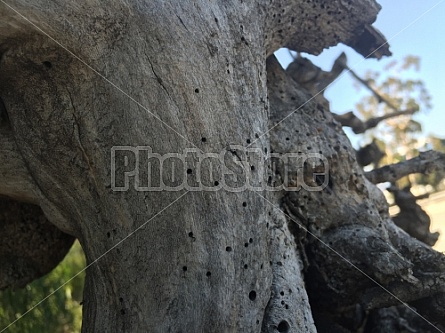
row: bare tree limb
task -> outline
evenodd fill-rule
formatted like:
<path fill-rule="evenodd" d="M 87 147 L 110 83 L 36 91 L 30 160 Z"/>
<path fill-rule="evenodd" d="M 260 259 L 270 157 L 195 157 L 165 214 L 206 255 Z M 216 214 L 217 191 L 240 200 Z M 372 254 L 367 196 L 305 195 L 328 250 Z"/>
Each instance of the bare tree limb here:
<path fill-rule="evenodd" d="M 365 175 L 372 183 L 376 184 L 386 182 L 393 182 L 401 178 L 410 174 L 419 173 L 428 174 L 438 169 L 445 169 L 445 154 L 437 151 L 428 151 L 426 152 L 422 152 L 416 157 L 412 159 L 395 164 L 388 165 L 365 173 Z"/>
<path fill-rule="evenodd" d="M 373 168 L 378 168 L 380 160 L 385 156 L 384 152 L 380 150 L 379 146 L 377 144 L 375 139 L 373 139 L 373 141 L 369 144 L 363 147 L 356 151 L 356 155 L 357 161 L 362 167 L 372 164 L 373 164 Z"/>
<path fill-rule="evenodd" d="M 363 133 L 369 129 L 376 127 L 379 123 L 383 121 L 391 118 L 400 116 L 405 115 L 411 115 L 418 111 L 418 108 L 412 108 L 405 110 L 401 111 L 397 111 L 378 117 L 373 118 L 363 121 L 360 119 L 351 111 L 341 115 L 335 114 L 334 115 L 335 120 L 339 122 L 343 126 L 347 127 L 351 127 L 351 128 L 355 134 L 359 134 Z"/>
<path fill-rule="evenodd" d="M 324 71 L 320 68 L 312 63 L 309 59 L 302 57 L 298 52 L 296 57 L 291 53 L 294 60 L 288 67 L 287 71 L 292 77 L 295 80 L 310 92 L 314 96 L 318 94 L 333 82 L 343 71 L 346 65 L 347 58 L 344 52 L 340 54 L 335 61 L 330 71 Z"/>
<path fill-rule="evenodd" d="M 381 122 L 387 119 L 396 117 L 404 115 L 411 115 L 420 110 L 416 107 L 410 108 L 406 110 L 401 110 L 388 99 L 382 95 L 374 88 L 370 85 L 369 81 L 362 78 L 353 70 L 347 65 L 346 57 L 341 61 L 337 61 L 341 59 L 339 58 L 337 59 L 336 64 L 346 70 L 358 81 L 365 86 L 368 90 L 372 92 L 373 96 L 377 99 L 378 103 L 384 103 L 394 110 L 394 112 L 378 117 L 371 118 L 365 121 L 360 120 L 353 112 L 349 112 L 342 115 L 334 115 L 334 118 L 342 124 L 342 126 L 346 126 L 351 127 L 355 134 L 359 134 L 363 133 L 367 130 L 375 127 Z"/>
<path fill-rule="evenodd" d="M 298 52 L 296 57 L 290 52 L 294 60 L 288 67 L 286 70 L 289 75 L 309 92 L 313 96 L 314 96 L 318 103 L 329 109 L 329 103 L 324 96 L 322 92 L 342 73 L 345 67 L 347 59 L 345 53 L 341 53 L 335 61 L 330 71 L 324 71 L 320 68 L 312 63 L 309 59 L 302 57 Z"/>
<path fill-rule="evenodd" d="M 359 134 L 363 133 L 367 130 L 375 127 L 381 122 L 387 119 L 404 115 L 411 115 L 418 111 L 419 107 L 415 107 L 405 110 L 400 110 L 387 99 L 381 95 L 365 80 L 360 77 L 351 69 L 347 65 L 347 58 L 344 53 L 340 54 L 335 61 L 330 71 L 324 71 L 320 68 L 312 63 L 309 59 L 302 57 L 298 54 L 294 56 L 290 53 L 294 60 L 286 70 L 290 76 L 307 90 L 311 95 L 315 96 L 318 102 L 328 107 L 329 103 L 320 92 L 327 88 L 346 68 L 355 78 L 369 89 L 377 99 L 379 103 L 384 102 L 395 111 L 379 117 L 375 117 L 362 122 L 352 111 L 341 115 L 334 114 L 334 118 L 344 126 L 351 127 L 355 134 Z"/>
<path fill-rule="evenodd" d="M 400 189 L 395 186 L 386 189 L 394 195 L 395 202 L 400 209 L 400 212 L 396 215 L 392 217 L 394 223 L 405 231 L 410 235 L 415 238 L 432 247 L 437 241 L 440 233 L 430 231 L 431 220 L 429 216 L 416 201 L 425 197 L 425 195 L 417 197 L 412 194 L 409 186 L 402 189 Z"/>
<path fill-rule="evenodd" d="M 370 90 L 379 103 L 385 102 L 384 103 L 386 104 L 391 108 L 396 111 L 400 111 L 399 110 L 393 103 L 383 96 L 375 89 L 373 88 L 367 80 L 361 78 L 355 71 L 348 67 L 346 63 L 345 62 L 344 69 L 345 69 L 357 80 L 361 83 L 369 90 Z"/>

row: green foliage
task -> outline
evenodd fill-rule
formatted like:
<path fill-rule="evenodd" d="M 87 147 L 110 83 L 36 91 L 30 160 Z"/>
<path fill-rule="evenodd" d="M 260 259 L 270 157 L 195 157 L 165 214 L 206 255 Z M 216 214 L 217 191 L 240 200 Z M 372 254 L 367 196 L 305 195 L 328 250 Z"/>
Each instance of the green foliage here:
<path fill-rule="evenodd" d="M 84 278 L 84 273 L 81 273 L 31 311 L 8 328 L 4 333 L 25 333 L 29 332 L 36 333 L 45 333 L 49 332 L 60 333 L 67 333 L 80 332 L 81 325 L 82 311 L 81 303 L 82 297 Z M 17 319 L 23 314 L 75 275 L 85 267 L 85 259 L 81 247 L 77 241 L 65 258 L 52 272 L 28 285 L 23 289 L 13 291 L 8 289 L 0 292 L 0 331 Z"/>

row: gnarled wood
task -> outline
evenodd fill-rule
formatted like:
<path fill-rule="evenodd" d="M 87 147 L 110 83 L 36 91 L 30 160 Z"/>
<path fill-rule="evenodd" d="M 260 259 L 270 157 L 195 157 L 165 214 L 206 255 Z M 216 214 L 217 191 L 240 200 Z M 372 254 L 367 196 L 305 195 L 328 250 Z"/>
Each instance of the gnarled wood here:
<path fill-rule="evenodd" d="M 380 58 L 385 55 L 390 55 L 388 44 L 382 34 L 371 25 L 375 20 L 380 7 L 376 1 L 372 0 L 350 1 L 342 0 L 334 3 L 323 1 L 277 0 L 267 2 L 266 13 L 265 40 L 268 56 L 281 47 L 286 47 L 299 52 L 306 52 L 318 55 L 324 48 L 335 45 L 341 42 L 350 46 L 366 57 Z"/>
<path fill-rule="evenodd" d="M 268 61 L 268 78 L 272 116 L 271 151 L 284 155 L 291 153 L 305 155 L 316 152 L 328 160 L 314 159 L 304 168 L 290 160 L 278 170 L 282 178 L 290 177 L 298 185 L 311 185 L 313 190 L 304 187 L 298 191 L 287 191 L 282 199 L 290 218 L 288 223 L 296 223 L 312 236 L 294 235 L 298 238 L 303 237 L 306 243 L 305 250 L 310 266 L 305 276 L 317 329 L 321 329 L 326 321 L 332 321 L 331 327 L 338 326 L 346 332 L 358 330 L 366 321 L 365 310 L 400 304 L 401 300 L 414 303 L 425 297 L 441 297 L 445 284 L 442 277 L 444 270 L 443 265 L 436 266 L 436 261 L 445 262 L 445 257 L 431 249 L 419 244 L 395 226 L 389 217 L 387 204 L 380 190 L 368 181 L 354 159 L 352 147 L 329 112 L 310 102 L 291 114 L 295 100 L 300 106 L 311 96 L 302 94 L 302 88 L 281 69 L 277 61 Z M 423 252 L 421 262 L 415 254 L 416 248 Z M 442 328 L 444 322 L 435 318 L 435 324 Z M 428 317 L 427 307 L 423 307 L 421 315 Z M 435 268 L 426 269 L 425 262 Z M 314 177 L 314 172 L 325 176 Z M 315 191 L 316 185 L 325 186 Z M 410 252 L 406 250 L 406 246 L 411 248 Z M 296 176 L 303 171 L 303 176 Z"/>
<path fill-rule="evenodd" d="M 411 115 L 418 111 L 418 108 L 406 109 L 408 110 L 397 111 L 378 117 L 371 118 L 365 121 L 360 119 L 351 111 L 344 114 L 339 115 L 334 113 L 334 118 L 344 126 L 351 127 L 352 131 L 356 134 L 360 134 L 366 132 L 367 130 L 375 127 L 381 122 L 388 119 L 398 117 L 404 115 Z"/>
<path fill-rule="evenodd" d="M 267 130 L 265 50 L 255 46 L 263 35 L 263 18 L 251 14 L 259 9 L 256 2 L 245 4 L 243 9 L 226 2 L 203 3 L 187 2 L 164 3 L 154 1 L 126 4 L 121 2 L 93 3 L 32 3 L 32 21 L 45 23 L 52 35 L 63 42 L 76 36 L 70 47 L 116 85 L 131 94 L 131 99 L 44 36 L 21 37 L 7 45 L 0 64 L 0 95 L 5 101 L 17 145 L 44 198 L 53 205 L 47 216 L 56 226 L 71 228 L 78 235 L 89 264 L 99 259 L 87 272 L 84 303 L 84 332 L 106 331 L 111 332 L 179 332 L 235 332 L 261 329 L 264 311 L 270 298 L 272 279 L 266 225 L 269 219 L 264 201 L 253 192 L 231 193 L 223 190 L 194 192 L 176 191 L 135 191 L 133 182 L 128 192 L 114 192 L 111 187 L 111 150 L 113 146 L 150 146 L 159 154 L 182 153 L 185 148 L 196 148 L 203 152 L 216 153 L 226 151 L 229 144 L 243 145 Z M 269 145 L 264 137 L 254 145 L 263 151 Z M 202 178 L 206 185 L 213 186 L 215 180 L 204 174 Z M 121 160 L 116 172 L 119 180 L 125 167 Z M 108 251 L 140 227 L 138 231 L 112 251 Z M 266 177 L 258 172 L 251 175 L 254 182 Z M 197 163 L 193 161 L 187 168 L 197 171 Z M 102 9 L 92 13 L 89 7 Z M 62 226 L 59 216 L 66 218 Z M 70 16 L 70 25 L 63 20 Z"/>
<path fill-rule="evenodd" d="M 384 217 L 386 207 L 355 161 L 353 149 L 326 108 L 311 102 L 288 118 L 296 103 L 306 102 L 310 95 L 271 59 L 266 69 L 266 57 L 282 46 L 315 54 L 341 41 L 365 54 L 376 49 L 385 40 L 371 25 L 380 7 L 373 0 L 343 1 L 334 4 L 310 1 L 175 1 L 103 2 L 88 0 L 78 2 L 18 0 L 13 7 L 30 19 L 30 23 L 4 4 L 0 6 L 0 32 L 0 96 L 5 101 L 12 135 L 7 141 L 17 144 L 7 162 L 21 158 L 38 191 L 36 199 L 51 223 L 79 238 L 89 263 L 85 287 L 83 332 L 232 332 L 315 331 L 310 312 L 319 320 L 327 315 L 335 327 L 356 327 L 365 319 L 355 314 L 366 307 L 393 305 L 394 299 L 386 299 L 380 288 L 362 307 L 363 294 L 376 285 L 319 242 L 335 245 L 336 251 L 379 283 L 420 288 L 418 293 L 440 303 L 443 285 L 427 290 L 430 277 L 421 270 L 425 268 L 406 247 L 417 245 Z M 273 125 L 270 142 L 274 153 L 318 152 L 326 157 L 331 171 L 321 176 L 322 163 L 305 163 L 303 179 L 308 186 L 326 185 L 323 191 L 282 192 L 271 198 L 262 191 L 142 191 L 132 176 L 127 191 L 114 191 L 113 175 L 123 183 L 126 174 L 136 170 L 136 147 L 149 146 L 157 154 L 181 153 L 193 147 L 198 153 L 187 165 L 187 180 L 196 181 L 199 154 L 229 152 L 230 159 L 239 160 L 230 145 L 250 145 L 264 152 L 271 150 L 265 132 Z M 251 167 L 247 179 L 256 184 L 285 177 L 279 166 L 277 175 Z M 111 153 L 115 147 L 129 146 L 133 149 L 112 165 Z M 200 175 L 204 185 L 217 188 L 221 181 L 208 174 Z M 264 201 L 268 197 L 272 205 L 282 204 L 287 221 Z M 436 257 L 424 247 L 422 255 L 429 264 Z M 168 170 L 156 180 L 173 178 L 173 170 Z M 292 182 L 297 171 L 297 166 L 289 162 Z M 389 52 L 386 46 L 374 54 L 377 58 Z M 37 24 L 56 41 L 43 34 L 31 24 Z M 339 311 L 328 313 L 329 305 L 339 306 Z M 440 276 L 443 267 L 431 272 Z M 270 161 L 260 159 L 267 169 Z M 345 315 L 353 319 L 345 325 Z M 269 115 L 268 95 L 272 111 Z"/>

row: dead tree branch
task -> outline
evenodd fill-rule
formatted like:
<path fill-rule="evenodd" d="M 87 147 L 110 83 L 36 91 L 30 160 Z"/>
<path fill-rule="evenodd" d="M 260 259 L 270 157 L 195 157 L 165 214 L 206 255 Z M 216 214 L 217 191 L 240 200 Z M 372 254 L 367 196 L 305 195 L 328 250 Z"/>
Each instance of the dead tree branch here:
<path fill-rule="evenodd" d="M 395 164 L 388 165 L 365 173 L 365 175 L 372 183 L 376 184 L 386 182 L 394 182 L 399 179 L 410 174 L 419 173 L 428 174 L 436 170 L 445 168 L 445 154 L 437 151 L 428 151 L 426 152 L 422 152 L 415 158 Z"/>
<path fill-rule="evenodd" d="M 347 127 L 351 127 L 351 128 L 355 134 L 359 134 L 363 133 L 369 129 L 376 127 L 379 123 L 385 120 L 396 117 L 404 115 L 411 115 L 420 110 L 416 107 L 401 111 L 398 110 L 394 112 L 378 117 L 373 118 L 363 121 L 360 119 L 351 111 L 341 115 L 334 114 L 335 120 L 339 122 L 342 126 Z"/>
<path fill-rule="evenodd" d="M 318 95 L 332 83 L 343 71 L 346 65 L 347 58 L 345 54 L 341 53 L 339 57 L 335 61 L 330 71 L 324 71 L 320 68 L 312 63 L 309 59 L 302 57 L 298 52 L 296 57 L 291 53 L 294 60 L 288 67 L 287 71 L 291 76 L 295 80 L 314 96 Z"/>
<path fill-rule="evenodd" d="M 373 139 L 373 141 L 369 144 L 363 147 L 356 151 L 357 162 L 363 167 L 368 165 L 373 164 L 373 168 L 377 168 L 379 166 L 379 162 L 385 155 L 384 151 L 381 151 L 378 145 L 377 144 L 375 139 Z"/>
<path fill-rule="evenodd" d="M 395 202 L 400 209 L 400 213 L 392 218 L 395 224 L 412 236 L 426 244 L 432 247 L 437 241 L 439 236 L 439 232 L 430 233 L 430 227 L 431 221 L 429 216 L 416 201 L 426 196 L 419 196 L 417 197 L 412 194 L 409 187 L 402 189 L 400 189 L 395 186 L 392 186 L 387 190 L 394 195 Z"/>
<path fill-rule="evenodd" d="M 387 98 L 381 94 L 374 88 L 371 85 L 369 81 L 362 78 L 353 70 L 348 66 L 346 57 L 343 53 L 335 62 L 333 69 L 337 65 L 337 71 L 347 70 L 353 77 L 367 88 L 373 95 L 377 99 L 378 103 L 384 103 L 394 110 L 394 112 L 378 117 L 371 118 L 365 121 L 360 120 L 353 112 L 349 112 L 342 115 L 334 115 L 334 118 L 344 126 L 351 127 L 355 134 L 359 134 L 363 133 L 367 130 L 376 127 L 381 122 L 387 119 L 405 115 L 411 115 L 420 110 L 417 106 L 406 110 L 401 110 Z"/>
<path fill-rule="evenodd" d="M 399 111 L 397 107 L 390 101 L 379 93 L 376 89 L 373 88 L 367 80 L 363 79 L 354 71 L 345 64 L 345 69 L 357 80 L 361 83 L 370 91 L 371 91 L 375 98 L 377 99 L 378 103 L 382 103 L 383 102 L 389 106 L 391 108 L 396 111 Z"/>

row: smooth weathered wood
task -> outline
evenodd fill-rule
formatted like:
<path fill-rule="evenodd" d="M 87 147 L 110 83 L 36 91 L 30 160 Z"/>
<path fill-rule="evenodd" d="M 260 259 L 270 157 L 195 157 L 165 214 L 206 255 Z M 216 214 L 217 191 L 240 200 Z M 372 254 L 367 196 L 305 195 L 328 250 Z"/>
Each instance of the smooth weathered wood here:
<path fill-rule="evenodd" d="M 74 41 L 69 48 L 87 58 L 95 68 L 149 110 L 144 109 L 46 38 L 38 35 L 28 36 L 27 42 L 8 45 L 0 66 L 3 83 L 0 90 L 6 105 L 19 149 L 44 197 L 53 204 L 59 215 L 71 218 L 68 222 L 79 238 L 89 263 L 101 257 L 87 272 L 84 306 L 84 332 L 147 332 L 183 331 L 188 332 L 235 332 L 261 329 L 264 310 L 269 300 L 272 280 L 266 226 L 268 211 L 262 199 L 252 192 L 137 192 L 131 186 L 129 192 L 113 192 L 111 188 L 110 159 L 112 146 L 136 146 L 147 145 L 160 154 L 181 152 L 186 148 L 198 148 L 204 152 L 221 153 L 231 144 L 245 145 L 267 129 L 265 64 L 263 49 L 249 46 L 262 37 L 262 21 L 251 15 L 258 4 L 244 4 L 242 9 L 229 3 L 197 4 L 189 2 L 168 3 L 148 2 L 128 4 L 116 3 L 101 4 L 91 17 L 83 15 L 89 4 L 65 4 L 60 13 L 55 2 L 45 8 L 33 3 L 34 22 L 43 22 L 54 31 L 52 35 L 64 41 L 71 36 L 66 31 L 74 26 L 61 24 L 65 13 L 69 13 L 83 48 Z M 105 256 L 100 256 L 145 223 L 144 227 Z M 264 138 L 255 144 L 262 150 L 268 146 Z M 60 222 L 55 215 L 47 217 L 57 226 Z M 259 179 L 264 177 L 257 173 L 251 177 Z M 126 18 L 121 26 L 119 16 Z M 248 297 L 253 291 L 257 297 Z"/>
<path fill-rule="evenodd" d="M 373 51 L 384 39 L 371 25 L 379 9 L 375 0 L 341 1 L 335 7 L 325 2 L 301 1 L 144 1 L 126 2 L 85 0 L 80 2 L 20 0 L 10 2 L 29 22 L 4 4 L 0 5 L 0 95 L 6 107 L 13 138 L 3 139 L 6 148 L 15 143 L 5 164 L 27 166 L 19 180 L 31 178 L 35 188 L 12 189 L 22 197 L 37 202 L 52 225 L 79 238 L 89 263 L 85 287 L 83 332 L 231 332 L 316 331 L 311 314 L 323 315 L 328 304 L 351 306 L 362 299 L 357 295 L 372 284 L 327 250 L 295 226 L 298 221 L 323 241 L 338 244 L 340 254 L 359 249 L 351 260 L 358 266 L 365 255 L 364 269 L 381 283 L 404 279 L 411 287 L 423 279 L 419 272 L 413 278 L 411 256 L 390 234 L 390 226 L 380 227 L 384 207 L 357 165 L 352 148 L 338 125 L 322 106 L 310 103 L 287 119 L 288 112 L 295 108 L 295 100 L 306 102 L 308 95 L 275 64 L 266 69 L 266 57 L 282 46 L 317 54 L 325 47 L 341 42 L 351 45 L 363 54 Z M 229 145 L 250 145 L 263 152 L 270 151 L 270 142 L 275 153 L 321 151 L 331 164 L 332 172 L 323 178 L 308 177 L 306 181 L 313 185 L 330 177 L 326 191 L 281 193 L 214 191 L 136 191 L 133 178 L 127 191 L 113 191 L 111 157 L 113 146 L 149 146 L 158 154 L 181 153 L 190 148 L 206 153 L 228 152 L 229 163 L 236 164 L 240 158 Z M 262 156 L 263 170 L 250 167 L 249 180 L 258 184 L 281 179 L 268 169 L 269 162 Z M 121 158 L 116 166 L 117 178 L 120 182 L 135 164 L 130 152 L 127 166 Z M 316 283 L 336 297 L 325 303 Z M 204 173 L 201 180 L 208 186 L 218 186 L 209 174 Z M 197 162 L 191 159 L 189 177 L 196 180 Z M 288 215 L 286 222 L 282 212 L 271 210 L 280 203 Z M 374 55 L 378 57 L 389 52 L 386 46 Z M 276 125 L 270 139 L 263 134 Z M 427 294 L 440 299 L 438 289 Z M 173 172 L 167 169 L 165 178 L 173 178 Z M 269 114 L 268 96 L 272 100 Z"/>

